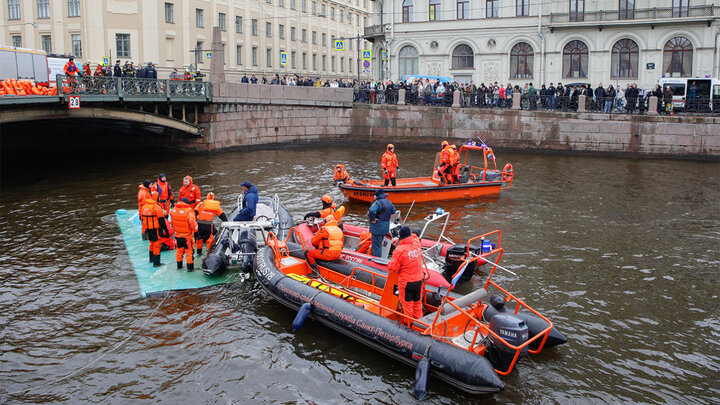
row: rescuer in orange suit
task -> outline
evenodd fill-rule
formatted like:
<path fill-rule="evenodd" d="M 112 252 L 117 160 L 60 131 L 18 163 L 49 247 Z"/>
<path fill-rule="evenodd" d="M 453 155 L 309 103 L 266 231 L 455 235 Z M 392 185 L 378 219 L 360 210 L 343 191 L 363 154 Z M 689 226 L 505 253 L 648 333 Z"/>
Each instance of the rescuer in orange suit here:
<path fill-rule="evenodd" d="M 350 183 L 351 181 L 348 173 L 345 169 L 344 165 L 338 163 L 335 167 L 334 175 L 333 180 L 336 182 L 346 183 Z"/>
<path fill-rule="evenodd" d="M 178 193 L 178 199 L 187 198 L 189 202 L 190 207 L 194 209 L 202 201 L 201 197 L 201 193 L 199 187 L 193 183 L 192 177 L 188 175 L 183 178 L 183 185 L 180 189 Z"/>
<path fill-rule="evenodd" d="M 71 56 L 68 61 L 64 66 L 63 70 L 66 76 L 74 76 L 78 74 L 79 72 L 78 67 L 75 65 L 73 56 L 72 58 Z"/>
<path fill-rule="evenodd" d="M 366 254 L 370 254 L 372 243 L 372 234 L 368 231 L 364 231 L 360 234 L 360 238 L 356 252 Z"/>
<path fill-rule="evenodd" d="M 150 190 L 151 180 L 146 180 L 141 184 L 139 185 L 139 189 L 137 197 L 138 201 L 138 214 L 139 216 L 143 205 L 145 204 L 147 199 L 150 198 Z M 147 240 L 147 236 L 143 231 L 142 236 L 142 240 Z"/>
<path fill-rule="evenodd" d="M 457 146 L 453 144 L 451 148 L 453 152 L 452 163 L 452 175 L 453 183 L 458 183 L 459 181 L 460 159 L 460 155 L 458 151 L 457 150 Z"/>
<path fill-rule="evenodd" d="M 386 152 L 382 156 L 381 163 L 383 171 L 384 179 L 384 186 L 388 186 L 391 181 L 392 186 L 396 186 L 396 174 L 399 167 L 398 159 L 394 151 L 394 144 L 388 144 Z"/>
<path fill-rule="evenodd" d="M 313 237 L 311 241 L 312 245 L 317 247 L 306 252 L 306 257 L 311 267 L 317 270 L 316 259 L 328 261 L 340 258 L 344 243 L 344 235 L 342 231 L 338 226 L 337 220 L 331 215 L 325 218 L 325 225 L 319 229 L 317 233 Z"/>
<path fill-rule="evenodd" d="M 421 299 L 422 289 L 422 282 L 424 277 L 421 248 L 417 245 L 417 240 L 411 236 L 411 230 L 407 227 L 403 226 L 399 231 L 400 240 L 398 245 L 394 251 L 392 258 L 388 265 L 388 271 L 393 272 L 398 274 L 398 283 L 399 297 L 402 304 L 403 313 L 409 318 L 418 319 L 423 316 Z"/>
<path fill-rule="evenodd" d="M 452 163 L 454 159 L 454 154 L 452 149 L 447 141 L 443 141 L 442 146 L 443 148 L 441 152 L 441 163 L 438 169 L 439 173 L 445 180 L 445 184 L 449 184 L 452 183 Z"/>
<path fill-rule="evenodd" d="M 169 234 L 165 218 L 165 214 L 162 209 L 157 203 L 158 192 L 152 192 L 150 198 L 147 199 L 140 211 L 140 215 L 142 223 L 142 230 L 147 236 L 150 242 L 149 247 L 149 260 L 153 263 L 153 267 L 159 267 L 165 264 L 160 262 L 161 242 L 160 237 L 168 237 Z"/>
<path fill-rule="evenodd" d="M 176 247 L 176 254 L 177 270 L 182 269 L 183 263 L 183 255 L 185 255 L 185 259 L 187 263 L 187 268 L 188 272 L 194 271 L 194 262 L 193 258 L 194 250 L 194 235 L 198 229 L 195 212 L 189 204 L 190 201 L 183 196 L 170 212 L 171 223 L 175 231 Z"/>
<path fill-rule="evenodd" d="M 343 205 L 336 209 L 336 204 L 333 203 L 332 198 L 328 195 L 323 195 L 321 200 L 323 207 L 320 211 L 312 212 L 307 213 L 304 217 L 304 221 L 305 220 L 310 217 L 321 218 L 325 218 L 330 215 L 332 215 L 336 221 L 340 221 L 345 212 L 345 208 Z"/>
<path fill-rule="evenodd" d="M 209 250 L 212 244 L 214 237 L 214 227 L 212 221 L 215 216 L 218 216 L 222 221 L 227 222 L 228 220 L 220 205 L 219 201 L 215 200 L 215 196 L 213 192 L 209 192 L 206 197 L 206 200 L 197 205 L 195 208 L 197 215 L 198 228 L 197 245 L 197 254 L 200 255 L 203 249 L 203 242 L 205 241 Z"/>
<path fill-rule="evenodd" d="M 156 182 L 152 185 L 151 190 L 158 192 L 158 203 L 164 211 L 166 216 L 168 215 L 171 205 L 174 204 L 173 192 L 171 187 L 167 181 L 165 174 L 160 174 L 158 177 Z"/>

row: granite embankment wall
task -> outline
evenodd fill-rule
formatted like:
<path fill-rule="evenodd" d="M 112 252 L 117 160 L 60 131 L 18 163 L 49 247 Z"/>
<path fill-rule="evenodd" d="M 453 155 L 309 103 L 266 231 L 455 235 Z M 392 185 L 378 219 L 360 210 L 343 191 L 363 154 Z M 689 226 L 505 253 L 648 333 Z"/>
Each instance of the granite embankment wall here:
<path fill-rule="evenodd" d="M 199 119 L 206 128 L 205 138 L 193 141 L 183 146 L 189 149 L 214 151 L 238 149 L 258 145 L 310 143 L 321 141 L 331 143 L 402 143 L 437 146 L 442 139 L 453 139 L 457 142 L 478 136 L 497 149 L 558 152 L 618 154 L 720 160 L 720 116 L 712 117 L 624 115 L 611 115 L 592 113 L 473 109 L 449 107 L 428 107 L 409 105 L 373 105 L 352 103 L 352 89 L 342 89 L 228 83 L 213 86 L 213 103 L 207 106 Z"/>

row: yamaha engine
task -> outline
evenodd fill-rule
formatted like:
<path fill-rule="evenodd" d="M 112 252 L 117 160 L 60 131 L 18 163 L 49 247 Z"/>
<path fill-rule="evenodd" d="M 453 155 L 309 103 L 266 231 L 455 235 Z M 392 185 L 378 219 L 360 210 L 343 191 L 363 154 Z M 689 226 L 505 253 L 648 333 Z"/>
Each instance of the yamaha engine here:
<path fill-rule="evenodd" d="M 513 315 L 504 313 L 500 313 L 492 317 L 489 327 L 491 331 L 498 335 L 507 343 L 514 346 L 519 346 L 525 343 L 529 338 L 529 332 L 526 323 L 521 319 Z M 503 371 L 507 370 L 510 366 L 517 351 L 509 347 L 493 335 L 488 335 L 485 341 L 486 349 L 485 355 L 491 362 L 496 369 Z M 528 350 L 527 346 L 520 351 L 518 359 L 527 354 Z"/>
<path fill-rule="evenodd" d="M 455 273 L 467 257 L 468 255 L 466 244 L 456 244 L 449 248 L 447 252 L 443 274 L 446 280 L 450 281 Z M 459 281 L 461 282 L 465 282 L 471 279 L 475 272 L 477 265 L 476 261 L 472 261 L 467 267 Z M 470 245 L 470 250 L 475 254 L 480 254 L 481 249 L 482 248 Z"/>

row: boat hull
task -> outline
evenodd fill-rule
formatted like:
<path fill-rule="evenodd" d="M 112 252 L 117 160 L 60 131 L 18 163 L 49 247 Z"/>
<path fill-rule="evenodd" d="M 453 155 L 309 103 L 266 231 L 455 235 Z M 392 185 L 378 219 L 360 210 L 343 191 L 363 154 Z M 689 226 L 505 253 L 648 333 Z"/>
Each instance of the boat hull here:
<path fill-rule="evenodd" d="M 380 188 L 388 195 L 388 199 L 395 204 L 407 204 L 425 202 L 467 199 L 498 196 L 503 185 L 502 181 L 490 182 L 475 182 L 445 185 L 435 185 L 430 178 L 419 178 L 415 179 L 398 179 L 397 186 L 384 186 L 378 181 L 371 181 L 362 185 L 352 184 L 339 184 L 340 191 L 351 201 L 362 202 L 372 202 L 375 198 L 374 192 Z"/>
<path fill-rule="evenodd" d="M 417 332 L 388 319 L 368 311 L 339 297 L 326 293 L 285 275 L 276 266 L 273 248 L 264 247 L 257 256 L 256 276 L 263 289 L 277 301 L 294 310 L 309 302 L 313 307 L 311 317 L 319 322 L 407 365 L 416 366 L 426 352 L 431 365 L 431 375 L 459 389 L 474 394 L 485 394 L 494 393 L 504 389 L 504 384 L 497 375 L 490 361 L 484 357 Z"/>

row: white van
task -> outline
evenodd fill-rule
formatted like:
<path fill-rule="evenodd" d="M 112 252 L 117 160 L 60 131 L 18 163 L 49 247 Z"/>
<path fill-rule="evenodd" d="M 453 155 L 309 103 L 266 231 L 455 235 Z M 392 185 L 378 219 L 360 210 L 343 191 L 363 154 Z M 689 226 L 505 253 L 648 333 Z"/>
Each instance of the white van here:
<path fill-rule="evenodd" d="M 694 106 L 687 106 L 687 95 L 688 88 L 694 81 L 697 86 L 696 99 L 699 104 L 694 108 L 700 111 L 705 111 L 712 110 L 716 112 L 720 110 L 720 80 L 712 78 L 660 78 L 658 84 L 662 87 L 663 91 L 668 85 L 673 92 L 673 105 L 674 109 L 684 110 L 688 107 L 692 108 Z"/>

